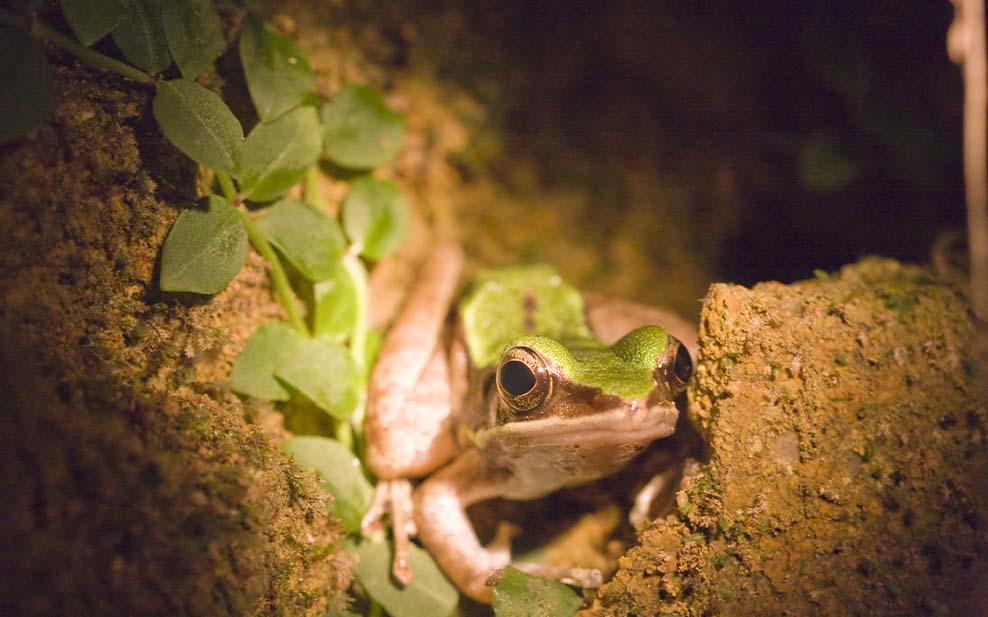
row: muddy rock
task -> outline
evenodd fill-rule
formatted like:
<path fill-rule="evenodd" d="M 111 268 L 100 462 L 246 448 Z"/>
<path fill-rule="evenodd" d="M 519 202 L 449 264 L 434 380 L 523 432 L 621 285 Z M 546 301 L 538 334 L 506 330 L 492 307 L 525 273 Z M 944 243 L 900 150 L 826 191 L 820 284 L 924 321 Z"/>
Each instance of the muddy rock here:
<path fill-rule="evenodd" d="M 889 260 L 870 259 L 792 286 L 764 282 L 752 288 L 715 284 L 704 301 L 697 375 L 690 392 L 691 414 L 707 438 L 711 458 L 687 478 L 677 496 L 678 512 L 643 529 L 640 545 L 621 558 L 621 568 L 585 615 L 733 614 L 762 615 L 866 614 L 871 615 L 984 614 L 985 564 L 988 560 L 988 411 L 976 401 L 968 352 L 973 327 L 964 291 L 933 278 L 928 271 Z"/>

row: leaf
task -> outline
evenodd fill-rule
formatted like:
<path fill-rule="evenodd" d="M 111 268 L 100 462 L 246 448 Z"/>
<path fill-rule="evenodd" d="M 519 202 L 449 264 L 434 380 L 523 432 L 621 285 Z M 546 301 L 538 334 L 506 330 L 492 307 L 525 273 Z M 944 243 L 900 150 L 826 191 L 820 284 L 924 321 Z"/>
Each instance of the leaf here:
<path fill-rule="evenodd" d="M 334 510 L 348 531 L 352 533 L 359 532 L 361 519 L 369 507 L 372 499 L 373 489 L 361 470 L 360 462 L 354 454 L 342 444 L 334 439 L 320 436 L 296 436 L 282 443 L 282 449 L 293 456 L 297 464 L 303 468 L 314 472 L 320 477 L 320 485 L 323 490 L 334 497 Z"/>
<path fill-rule="evenodd" d="M 527 574 L 509 566 L 504 572 L 502 579 L 494 588 L 493 601 L 494 614 L 498 617 L 570 617 L 578 611 L 582 603 L 582 599 L 571 588 L 559 582 Z"/>
<path fill-rule="evenodd" d="M 317 162 L 320 152 L 318 115 L 313 107 L 303 106 L 295 109 L 270 122 L 261 122 L 251 132 L 244 143 L 238 176 L 245 198 L 257 201 L 269 201 L 276 198 L 301 180 L 309 168 Z"/>
<path fill-rule="evenodd" d="M 128 5 L 127 0 L 61 0 L 61 6 L 64 17 L 81 43 L 85 46 L 91 45 L 111 32 L 121 20 Z"/>
<path fill-rule="evenodd" d="M 293 199 L 283 199 L 267 209 L 264 215 L 255 221 L 256 226 L 307 279 L 314 282 L 332 277 L 338 268 L 338 264 L 345 242 L 342 232 L 336 220 L 303 202 Z"/>
<path fill-rule="evenodd" d="M 371 259 L 379 259 L 395 251 L 403 240 L 406 233 L 407 221 L 407 206 L 397 186 L 392 182 L 366 176 L 353 181 L 342 207 L 342 220 L 344 229 L 351 242 L 361 246 L 361 254 Z"/>
<path fill-rule="evenodd" d="M 314 289 L 314 300 L 313 333 L 317 336 L 321 335 L 333 338 L 346 338 L 352 334 L 357 318 L 357 291 L 354 285 L 354 281 L 344 268 L 336 267 L 331 276 L 315 284 Z"/>
<path fill-rule="evenodd" d="M 323 339 L 312 339 L 306 341 L 296 352 L 283 362 L 275 374 L 280 379 L 309 398 L 314 404 L 336 418 L 345 419 L 352 413 L 358 403 L 361 379 L 348 350 L 339 344 Z"/>
<path fill-rule="evenodd" d="M 264 324 L 255 330 L 234 363 L 230 376 L 232 388 L 237 393 L 268 400 L 288 400 L 291 394 L 274 376 L 276 370 L 282 362 L 296 352 L 305 340 L 300 334 L 284 322 L 276 321 Z"/>
<path fill-rule="evenodd" d="M 861 176 L 861 170 L 847 151 L 835 138 L 827 135 L 814 135 L 804 139 L 800 145 L 797 162 L 799 175 L 804 185 L 813 190 L 824 191 L 841 190 L 846 188 Z"/>
<path fill-rule="evenodd" d="M 164 291 L 190 292 L 204 294 L 213 294 L 223 290 L 242 268 L 248 251 L 248 239 L 245 227 L 237 210 L 224 199 L 214 194 L 204 198 L 206 209 L 198 208 L 187 210 L 179 216 L 165 240 L 162 252 L 160 287 Z"/>
<path fill-rule="evenodd" d="M 129 0 L 121 18 L 112 32 L 113 39 L 127 60 L 136 66 L 152 74 L 161 72 L 172 63 L 162 23 L 160 0 Z"/>
<path fill-rule="evenodd" d="M 249 19 L 241 31 L 239 39 L 239 52 L 249 91 L 260 118 L 265 121 L 273 119 L 313 97 L 314 77 L 308 61 L 294 44 L 267 24 L 257 19 Z"/>
<path fill-rule="evenodd" d="M 344 167 L 355 169 L 369 169 L 387 161 L 394 157 L 400 149 L 404 134 L 405 125 L 404 118 L 387 107 L 379 94 L 372 88 L 365 86 L 346 86 L 322 109 L 323 135 L 323 148 L 327 156 L 334 162 Z"/>
<path fill-rule="evenodd" d="M 53 100 L 53 87 L 52 70 L 38 41 L 23 29 L 2 27 L 0 31 L 0 144 L 14 140 L 37 127 L 50 116 Z"/>
<path fill-rule="evenodd" d="M 356 549 L 358 560 L 355 573 L 370 597 L 382 605 L 391 617 L 445 617 L 451 614 L 458 601 L 458 592 L 442 573 L 429 553 L 415 545 L 410 546 L 409 565 L 415 577 L 409 585 L 399 587 L 393 580 L 391 574 L 392 549 L 388 543 L 362 542 Z"/>
<path fill-rule="evenodd" d="M 225 46 L 225 38 L 220 20 L 211 0 L 166 0 L 162 6 L 162 16 L 164 31 L 170 52 L 185 79 L 193 80 L 203 73 L 222 52 Z"/>
<path fill-rule="evenodd" d="M 240 123 L 218 95 L 197 83 L 182 79 L 159 82 L 153 102 L 153 113 L 165 136 L 181 151 L 195 161 L 212 169 L 230 174 L 235 172 L 243 142 L 243 132 Z"/>

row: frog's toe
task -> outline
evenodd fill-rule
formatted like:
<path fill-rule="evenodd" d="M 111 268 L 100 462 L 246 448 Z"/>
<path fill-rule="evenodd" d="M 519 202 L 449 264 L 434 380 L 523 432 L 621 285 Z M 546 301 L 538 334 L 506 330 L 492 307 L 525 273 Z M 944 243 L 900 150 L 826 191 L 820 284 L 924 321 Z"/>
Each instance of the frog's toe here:
<path fill-rule="evenodd" d="M 414 579 L 413 573 L 408 564 L 407 551 L 406 548 L 405 554 L 401 555 L 396 554 L 392 566 L 392 573 L 397 580 L 403 585 L 409 585 Z"/>
<path fill-rule="evenodd" d="M 373 534 L 382 528 L 383 524 L 382 520 L 390 504 L 390 486 L 385 482 L 379 482 L 376 487 L 370 506 L 362 518 L 360 527 L 361 533 L 365 537 Z"/>
<path fill-rule="evenodd" d="M 603 576 L 599 569 L 591 568 L 569 568 L 567 573 L 559 579 L 563 583 L 576 586 L 585 589 L 595 589 L 600 587 L 603 583 Z"/>
<path fill-rule="evenodd" d="M 516 563 L 512 566 L 529 574 L 557 580 L 565 584 L 586 589 L 595 589 L 603 585 L 603 578 L 600 570 L 593 568 L 563 567 L 529 563 Z"/>

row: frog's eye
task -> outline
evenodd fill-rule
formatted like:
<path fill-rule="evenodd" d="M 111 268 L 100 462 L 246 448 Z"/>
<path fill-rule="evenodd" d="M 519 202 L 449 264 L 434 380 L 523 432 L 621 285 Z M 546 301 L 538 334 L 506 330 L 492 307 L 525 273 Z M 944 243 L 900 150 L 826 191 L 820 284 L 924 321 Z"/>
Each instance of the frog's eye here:
<path fill-rule="evenodd" d="M 693 372 L 693 363 L 687 348 L 678 341 L 670 337 L 670 343 L 664 355 L 660 360 L 656 372 L 656 380 L 665 382 L 668 386 L 672 395 L 676 396 L 684 390 Z"/>
<path fill-rule="evenodd" d="M 534 409 L 549 397 L 552 389 L 552 379 L 544 360 L 538 353 L 528 347 L 513 347 L 505 352 L 497 369 L 496 378 L 498 390 L 501 397 L 510 407 L 519 412 L 527 412 Z"/>
<path fill-rule="evenodd" d="M 693 364 L 689 352 L 681 343 L 678 347 L 673 364 L 672 371 L 675 378 L 683 384 L 687 383 L 693 372 Z"/>

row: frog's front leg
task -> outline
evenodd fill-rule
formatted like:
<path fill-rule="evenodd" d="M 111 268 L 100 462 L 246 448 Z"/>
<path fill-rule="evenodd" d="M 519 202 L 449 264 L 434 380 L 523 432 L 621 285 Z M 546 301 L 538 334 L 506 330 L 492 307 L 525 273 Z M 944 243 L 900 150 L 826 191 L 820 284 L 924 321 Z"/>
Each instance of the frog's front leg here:
<path fill-rule="evenodd" d="M 510 528 L 505 525 L 500 526 L 494 540 L 486 547 L 482 546 L 466 513 L 466 508 L 474 503 L 499 496 L 506 474 L 490 468 L 476 450 L 468 450 L 452 463 L 424 482 L 415 493 L 415 517 L 420 539 L 436 559 L 443 570 L 463 593 L 480 602 L 491 603 L 492 589 L 486 584 L 489 577 L 510 564 Z"/>
<path fill-rule="evenodd" d="M 492 599 L 492 585 L 511 562 L 510 545 L 513 527 L 506 523 L 500 524 L 494 538 L 486 547 L 481 544 L 466 513 L 466 508 L 475 503 L 504 495 L 505 486 L 510 482 L 510 472 L 487 464 L 478 450 L 467 450 L 452 463 L 424 482 L 415 492 L 415 519 L 420 539 L 454 583 L 464 593 L 477 601 L 490 603 Z M 600 587 L 602 581 L 600 572 L 592 569 L 547 566 L 528 563 L 514 563 L 515 567 L 530 573 L 586 588 Z"/>
<path fill-rule="evenodd" d="M 460 250 L 454 245 L 440 245 L 431 252 L 403 309 L 384 342 L 370 382 L 366 426 L 368 464 L 378 479 L 374 500 L 362 521 L 362 532 L 366 535 L 380 526 L 383 515 L 390 511 L 395 542 L 394 574 L 402 583 L 410 582 L 412 576 L 407 567 L 409 536 L 415 534 L 410 479 L 427 474 L 451 458 L 456 450 L 450 425 L 450 394 L 447 358 L 441 342 L 443 327 L 458 276 L 461 259 Z"/>

